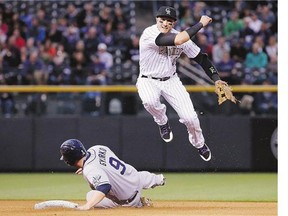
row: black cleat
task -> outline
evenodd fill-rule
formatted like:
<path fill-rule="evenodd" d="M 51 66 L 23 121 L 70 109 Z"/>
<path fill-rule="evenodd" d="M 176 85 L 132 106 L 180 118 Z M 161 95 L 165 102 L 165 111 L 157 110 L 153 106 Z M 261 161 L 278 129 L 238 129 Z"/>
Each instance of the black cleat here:
<path fill-rule="evenodd" d="M 145 197 L 141 197 L 140 200 L 140 201 L 142 205 L 142 207 L 153 207 L 153 204 L 151 199 Z"/>
<path fill-rule="evenodd" d="M 199 155 L 200 153 L 201 158 L 205 161 L 209 161 L 211 158 L 211 152 L 209 148 L 205 143 L 204 146 L 198 149 L 197 148 Z"/>
<path fill-rule="evenodd" d="M 172 141 L 173 137 L 173 134 L 169 124 L 167 120 L 167 123 L 163 125 L 159 125 L 159 129 L 161 137 L 165 142 L 169 142 Z"/>

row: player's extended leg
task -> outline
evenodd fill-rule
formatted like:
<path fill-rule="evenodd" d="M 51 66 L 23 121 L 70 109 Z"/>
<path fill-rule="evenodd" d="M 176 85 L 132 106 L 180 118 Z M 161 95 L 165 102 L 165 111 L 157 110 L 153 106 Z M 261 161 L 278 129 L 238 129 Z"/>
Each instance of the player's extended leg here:
<path fill-rule="evenodd" d="M 161 91 L 154 80 L 145 78 L 138 78 L 138 80 L 136 86 L 138 90 L 138 93 L 144 107 L 153 117 L 155 122 L 159 125 L 164 125 L 167 121 L 168 119 L 166 113 L 166 106 L 160 102 Z"/>
<path fill-rule="evenodd" d="M 152 201 L 148 198 L 142 197 L 142 190 L 144 189 L 148 189 L 153 188 L 157 186 L 163 186 L 165 183 L 165 177 L 161 174 L 156 175 L 156 174 L 148 172 L 149 171 L 138 171 L 139 183 L 138 188 L 138 192 L 136 196 L 133 200 L 133 201 L 128 204 L 123 205 L 123 206 L 138 207 L 143 207 L 148 206 L 146 207 L 153 206 L 153 205 Z"/>
<path fill-rule="evenodd" d="M 173 79 L 168 80 L 169 84 L 174 88 L 166 88 L 162 95 L 167 101 L 175 110 L 180 117 L 179 121 L 185 125 L 187 129 L 188 133 L 189 141 L 195 148 L 197 148 L 200 155 L 202 159 L 206 161 L 210 160 L 211 156 L 210 151 L 208 147 L 205 143 L 205 140 L 202 131 L 197 113 L 195 111 L 193 104 L 187 91 L 182 83 L 178 77 L 174 77 Z"/>
<path fill-rule="evenodd" d="M 153 188 L 157 186 L 162 186 L 164 185 L 166 180 L 162 173 L 157 175 L 158 174 L 151 173 L 147 171 L 138 171 L 139 177 L 140 178 L 140 182 L 142 189 L 148 189 Z"/>
<path fill-rule="evenodd" d="M 145 109 L 153 116 L 155 122 L 158 124 L 161 137 L 166 142 L 170 142 L 173 138 L 173 134 L 169 124 L 167 115 L 166 114 L 166 105 L 161 103 L 160 99 L 161 95 L 161 83 L 152 79 L 142 78 L 138 78 L 137 84 L 136 85 L 138 89 L 138 92 L 143 104 Z"/>
<path fill-rule="evenodd" d="M 180 118 L 180 122 L 186 125 L 189 136 L 189 140 L 192 145 L 197 148 L 202 147 L 205 141 L 202 132 L 197 114 L 195 111 L 194 107 L 189 95 L 184 86 L 178 77 L 174 77 L 174 78 L 168 80 L 170 86 L 173 86 L 173 88 L 169 88 L 165 89 L 162 95 L 167 101 L 174 109 L 177 113 Z"/>

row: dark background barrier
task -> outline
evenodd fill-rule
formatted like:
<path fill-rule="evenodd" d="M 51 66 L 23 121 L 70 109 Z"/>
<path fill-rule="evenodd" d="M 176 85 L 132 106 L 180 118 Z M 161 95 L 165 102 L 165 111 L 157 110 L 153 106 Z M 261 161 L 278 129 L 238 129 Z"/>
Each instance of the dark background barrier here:
<path fill-rule="evenodd" d="M 253 145 L 252 146 L 252 155 L 253 153 L 252 164 L 254 168 L 255 169 L 261 171 L 270 170 L 274 170 L 277 165 L 277 161 L 274 155 L 273 154 L 273 148 L 277 149 L 278 145 L 277 140 L 271 140 L 273 132 L 277 129 L 277 121 L 276 119 L 254 118 L 251 123 L 252 123 L 251 132 Z M 266 136 L 269 134 L 271 136 Z"/>
<path fill-rule="evenodd" d="M 166 143 L 161 140 L 157 126 L 151 117 L 143 116 L 121 116 L 81 117 L 42 117 L 26 118 L 0 119 L 1 128 L 0 133 L 1 146 L 0 157 L 0 171 L 65 171 L 73 169 L 68 167 L 60 160 L 59 147 L 64 140 L 71 138 L 79 138 L 87 148 L 96 144 L 100 144 L 108 146 L 123 160 L 139 169 L 155 171 L 277 171 L 277 160 L 271 151 L 271 137 L 277 126 L 277 118 L 231 116 L 227 117 L 221 116 L 199 117 L 206 141 L 212 152 L 212 160 L 205 163 L 199 156 L 196 150 L 188 141 L 188 136 L 185 126 L 179 122 L 177 117 L 170 117 L 170 122 L 175 136 L 171 143 Z"/>

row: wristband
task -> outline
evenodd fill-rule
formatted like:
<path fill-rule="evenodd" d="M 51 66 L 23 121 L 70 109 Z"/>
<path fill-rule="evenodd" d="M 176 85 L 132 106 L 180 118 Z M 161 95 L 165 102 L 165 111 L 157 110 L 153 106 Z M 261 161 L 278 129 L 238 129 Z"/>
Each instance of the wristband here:
<path fill-rule="evenodd" d="M 186 30 L 185 30 L 188 34 L 191 39 L 203 26 L 203 24 L 199 22 L 198 23 L 191 27 Z"/>

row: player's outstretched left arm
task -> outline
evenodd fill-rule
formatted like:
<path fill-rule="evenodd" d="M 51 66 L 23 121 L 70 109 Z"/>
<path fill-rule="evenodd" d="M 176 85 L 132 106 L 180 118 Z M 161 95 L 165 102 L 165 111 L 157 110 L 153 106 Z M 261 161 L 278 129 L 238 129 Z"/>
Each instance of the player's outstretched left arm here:
<path fill-rule="evenodd" d="M 171 46 L 180 45 L 188 41 L 202 28 L 208 25 L 212 20 L 209 16 L 203 15 L 201 17 L 199 22 L 193 26 L 183 31 L 176 34 L 174 33 L 168 32 L 170 33 L 160 33 L 156 39 L 155 42 L 157 46 Z"/>
<path fill-rule="evenodd" d="M 105 195 L 103 192 L 97 190 L 93 190 L 93 193 L 91 197 L 87 200 L 86 204 L 78 206 L 77 209 L 78 210 L 89 210 L 94 206 L 100 202 L 104 199 Z"/>
<path fill-rule="evenodd" d="M 194 58 L 192 59 L 195 61 L 202 67 L 205 72 L 210 78 L 212 80 L 215 82 L 218 80 L 220 80 L 219 74 L 217 68 L 215 66 L 208 57 L 209 56 L 205 53 L 203 53 L 200 51 L 198 55 Z"/>
<path fill-rule="evenodd" d="M 175 45 L 180 45 L 186 42 L 192 38 L 201 28 L 207 26 L 211 21 L 212 23 L 212 18 L 206 15 L 201 16 L 201 17 L 199 22 L 193 26 L 177 34 L 174 41 Z"/>

